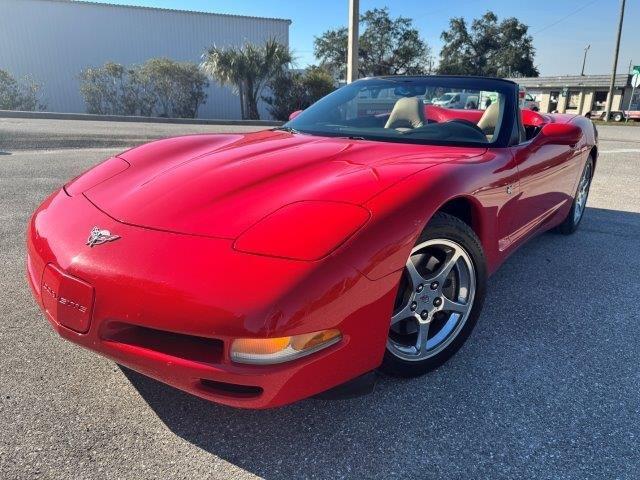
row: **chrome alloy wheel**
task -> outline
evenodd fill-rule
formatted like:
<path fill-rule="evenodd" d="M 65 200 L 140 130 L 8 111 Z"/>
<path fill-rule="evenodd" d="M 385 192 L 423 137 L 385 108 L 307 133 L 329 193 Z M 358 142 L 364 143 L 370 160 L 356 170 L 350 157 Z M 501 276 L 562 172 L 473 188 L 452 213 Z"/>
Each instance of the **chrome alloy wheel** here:
<path fill-rule="evenodd" d="M 412 250 L 403 273 L 393 312 L 387 345 L 389 352 L 401 359 L 411 361 L 420 361 L 436 355 L 448 346 L 456 337 L 463 327 L 471 312 L 476 288 L 476 278 L 474 266 L 470 256 L 462 246 L 453 241 L 445 239 L 432 239 L 419 244 Z"/>
<path fill-rule="evenodd" d="M 586 166 L 582 175 L 578 189 L 574 211 L 574 223 L 576 224 L 580 221 L 585 209 L 587 198 L 588 196 L 591 178 L 592 162 L 588 161 Z"/>

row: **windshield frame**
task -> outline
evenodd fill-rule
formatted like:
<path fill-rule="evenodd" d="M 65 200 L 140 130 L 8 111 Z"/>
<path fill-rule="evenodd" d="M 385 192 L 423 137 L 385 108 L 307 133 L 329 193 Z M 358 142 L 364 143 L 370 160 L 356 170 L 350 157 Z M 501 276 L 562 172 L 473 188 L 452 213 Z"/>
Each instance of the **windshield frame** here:
<path fill-rule="evenodd" d="M 507 147 L 513 143 L 513 133 L 517 124 L 519 89 L 517 84 L 508 80 L 486 77 L 450 76 L 433 75 L 435 76 L 404 76 L 372 77 L 358 80 L 342 87 L 319 100 L 294 118 L 283 125 L 283 129 L 291 129 L 299 133 L 324 137 L 338 137 L 407 144 L 457 146 L 495 148 Z M 350 136 L 344 132 L 313 131 L 304 124 L 305 116 L 313 114 L 335 95 L 344 95 L 343 89 L 348 88 L 352 89 L 377 84 L 388 85 L 388 88 L 415 83 L 429 87 L 441 87 L 445 81 L 447 88 L 473 90 L 494 91 L 501 94 L 504 100 L 504 104 L 499 132 L 492 142 L 454 141 L 427 139 L 420 139 L 408 137 L 382 136 L 371 135 L 366 137 Z"/>

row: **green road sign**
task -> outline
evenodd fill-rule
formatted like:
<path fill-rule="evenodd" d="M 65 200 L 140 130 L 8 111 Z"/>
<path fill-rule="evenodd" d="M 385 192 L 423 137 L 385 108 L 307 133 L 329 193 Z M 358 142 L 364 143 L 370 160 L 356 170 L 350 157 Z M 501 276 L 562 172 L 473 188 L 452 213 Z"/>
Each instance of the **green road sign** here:
<path fill-rule="evenodd" d="M 640 74 L 640 65 L 634 65 L 631 74 Z"/>

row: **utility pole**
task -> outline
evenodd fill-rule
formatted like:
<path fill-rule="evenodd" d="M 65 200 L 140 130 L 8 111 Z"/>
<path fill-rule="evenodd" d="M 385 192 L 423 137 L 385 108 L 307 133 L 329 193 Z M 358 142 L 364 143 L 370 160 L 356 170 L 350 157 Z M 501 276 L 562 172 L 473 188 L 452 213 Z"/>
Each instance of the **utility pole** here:
<path fill-rule="evenodd" d="M 611 78 L 605 113 L 605 122 L 608 122 L 611 110 L 612 105 L 616 74 L 619 52 L 621 37 L 624 16 L 625 6 L 625 0 L 621 0 L 621 4 L 619 20 L 615 50 L 614 51 L 614 58 Z"/>
<path fill-rule="evenodd" d="M 358 78 L 358 74 L 359 30 L 359 0 L 349 0 L 349 14 L 348 37 L 347 79 L 346 79 L 347 83 L 351 83 Z"/>
<path fill-rule="evenodd" d="M 590 48 L 590 43 L 584 50 L 583 64 L 582 65 L 581 76 L 584 76 L 584 73 L 586 61 L 587 53 Z"/>

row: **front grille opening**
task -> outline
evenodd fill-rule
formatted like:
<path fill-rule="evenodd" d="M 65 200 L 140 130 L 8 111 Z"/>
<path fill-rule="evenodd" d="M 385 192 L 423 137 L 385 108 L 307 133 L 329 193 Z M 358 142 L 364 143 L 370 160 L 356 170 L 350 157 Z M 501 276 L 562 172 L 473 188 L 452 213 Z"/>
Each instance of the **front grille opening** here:
<path fill-rule="evenodd" d="M 223 344 L 222 340 L 183 334 L 160 330 L 119 322 L 111 322 L 102 338 L 106 341 L 129 345 L 156 352 L 173 357 L 199 363 L 210 364 L 220 364 L 223 353 Z"/>
<path fill-rule="evenodd" d="M 263 392 L 262 387 L 235 384 L 210 380 L 206 379 L 200 379 L 200 386 L 205 392 L 228 396 L 243 398 L 259 397 Z"/>

